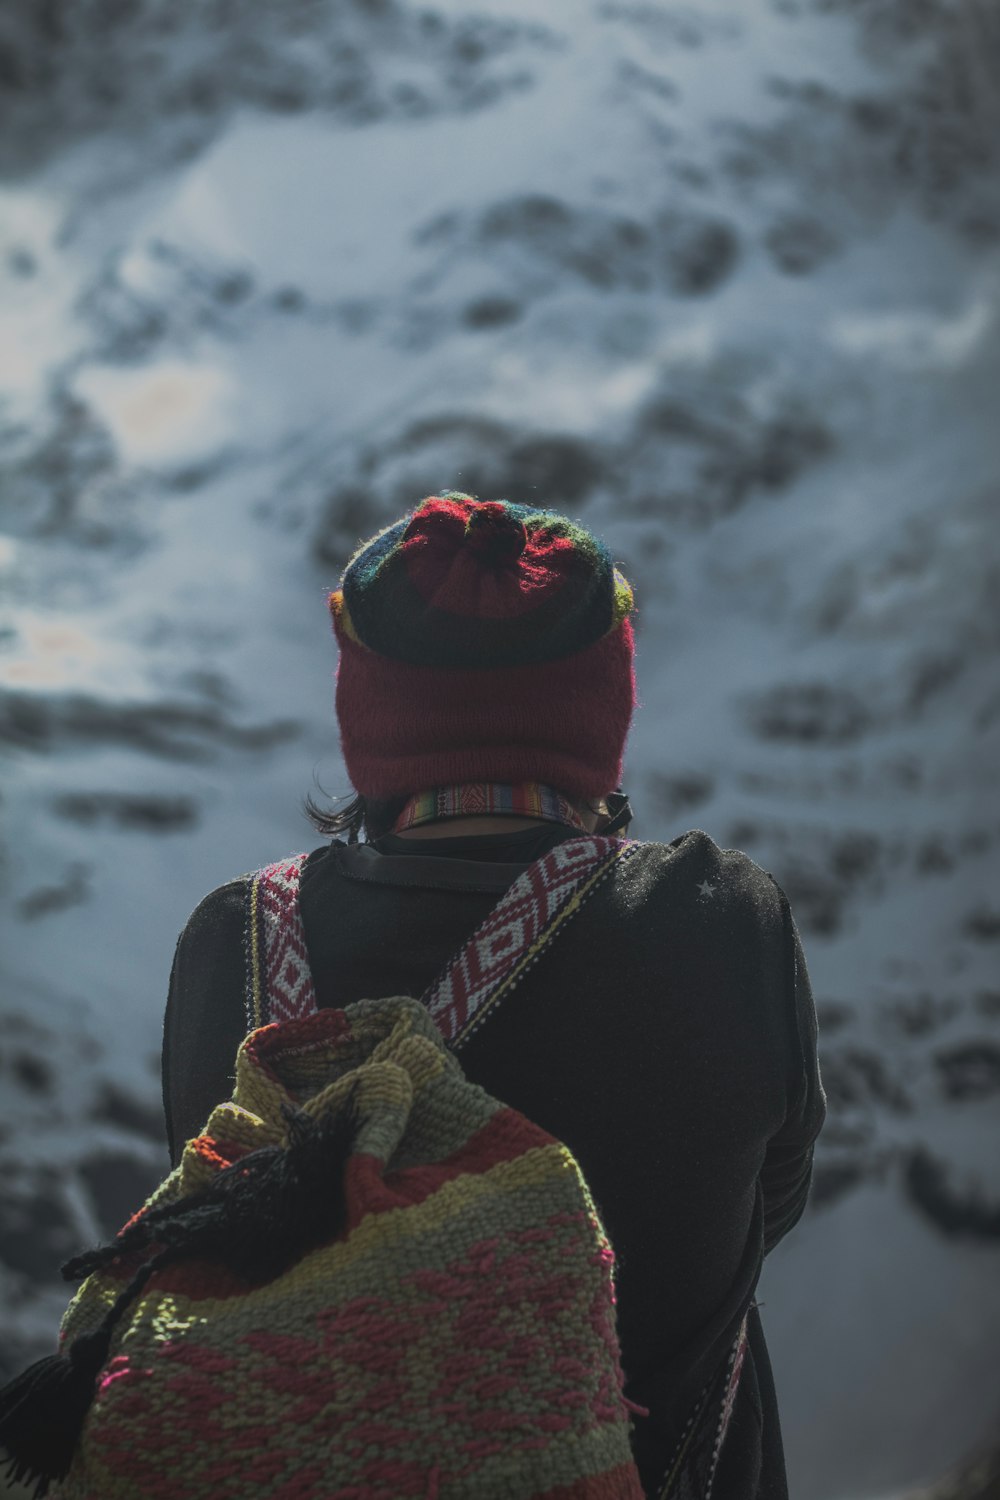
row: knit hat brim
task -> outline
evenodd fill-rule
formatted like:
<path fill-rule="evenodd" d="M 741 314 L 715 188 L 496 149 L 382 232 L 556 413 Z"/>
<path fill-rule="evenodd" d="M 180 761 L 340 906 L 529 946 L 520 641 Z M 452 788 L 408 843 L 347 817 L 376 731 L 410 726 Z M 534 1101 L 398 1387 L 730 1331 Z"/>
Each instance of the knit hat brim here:
<path fill-rule="evenodd" d="M 624 749 L 635 704 L 632 625 L 628 618 L 592 644 L 559 660 L 484 669 L 419 665 L 390 658 L 361 644 L 337 608 L 334 595 L 330 600 L 340 652 L 336 696 L 343 756 L 353 787 L 366 798 L 384 800 L 447 784 L 481 780 L 508 782 L 541 781 L 580 801 L 600 797 L 620 784 Z"/>

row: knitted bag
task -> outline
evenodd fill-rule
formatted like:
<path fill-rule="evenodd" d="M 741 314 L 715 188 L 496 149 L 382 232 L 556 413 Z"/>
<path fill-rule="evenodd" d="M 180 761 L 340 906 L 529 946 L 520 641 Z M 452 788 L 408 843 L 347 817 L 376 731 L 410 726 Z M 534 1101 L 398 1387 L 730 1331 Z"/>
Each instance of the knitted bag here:
<path fill-rule="evenodd" d="M 454 1054 L 604 877 L 639 846 L 622 839 L 583 837 L 567 840 L 525 871 L 424 997 L 372 1000 L 317 1012 L 298 903 L 301 856 L 261 871 L 252 883 L 249 941 L 251 1031 L 239 1050 L 233 1100 L 218 1106 L 168 1178 L 111 1245 L 69 1263 L 66 1274 L 89 1274 L 64 1317 L 59 1354 L 4 1391 L 0 1433 L 18 1477 L 34 1474 L 64 1500 L 264 1500 L 399 1500 L 406 1496 L 462 1500 L 641 1500 L 616 1334 L 612 1251 L 578 1165 L 568 1148 L 466 1079 Z"/>

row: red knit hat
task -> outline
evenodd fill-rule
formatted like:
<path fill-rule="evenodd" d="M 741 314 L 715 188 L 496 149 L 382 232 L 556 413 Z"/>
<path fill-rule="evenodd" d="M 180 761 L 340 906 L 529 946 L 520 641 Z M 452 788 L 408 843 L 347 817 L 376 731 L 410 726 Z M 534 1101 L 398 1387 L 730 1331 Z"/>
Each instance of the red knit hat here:
<path fill-rule="evenodd" d="M 576 523 L 550 510 L 451 493 L 427 498 L 408 516 L 362 545 L 349 562 L 339 589 L 329 599 L 340 650 L 336 702 L 345 765 L 356 791 L 369 798 L 383 800 L 445 785 L 477 781 L 541 781 L 578 800 L 602 796 L 620 783 L 624 748 L 635 703 L 631 590 L 602 542 Z"/>

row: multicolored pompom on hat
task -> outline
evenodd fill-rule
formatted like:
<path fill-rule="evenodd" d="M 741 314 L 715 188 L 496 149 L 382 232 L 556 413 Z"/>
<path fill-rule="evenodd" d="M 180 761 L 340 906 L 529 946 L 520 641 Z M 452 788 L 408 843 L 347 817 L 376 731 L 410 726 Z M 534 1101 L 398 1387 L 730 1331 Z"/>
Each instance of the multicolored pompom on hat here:
<path fill-rule="evenodd" d="M 355 789 L 371 799 L 388 799 L 443 785 L 477 781 L 542 781 L 579 800 L 602 796 L 620 783 L 623 752 L 635 702 L 631 588 L 598 538 L 568 518 L 550 510 L 451 492 L 422 500 L 412 513 L 362 545 L 348 563 L 340 587 L 329 599 L 340 650 L 336 703 L 345 763 Z"/>

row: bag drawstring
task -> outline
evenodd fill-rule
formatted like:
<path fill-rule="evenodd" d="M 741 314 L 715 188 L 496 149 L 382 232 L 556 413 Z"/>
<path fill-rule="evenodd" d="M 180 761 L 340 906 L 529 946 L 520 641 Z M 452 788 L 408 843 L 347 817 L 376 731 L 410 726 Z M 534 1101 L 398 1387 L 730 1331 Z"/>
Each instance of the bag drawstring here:
<path fill-rule="evenodd" d="M 263 1147 L 220 1171 L 203 1191 L 149 1210 L 131 1222 L 112 1241 L 67 1261 L 61 1271 L 64 1279 L 75 1281 L 136 1253 L 153 1252 L 138 1268 L 97 1327 L 78 1337 L 65 1350 L 38 1361 L 0 1391 L 0 1445 L 8 1452 L 7 1477 L 18 1482 L 35 1482 L 35 1500 L 42 1500 L 52 1481 L 66 1476 L 93 1400 L 101 1368 L 105 1364 L 115 1326 L 155 1271 L 187 1255 L 222 1261 L 230 1271 L 250 1282 L 267 1283 L 309 1250 L 334 1241 L 346 1226 L 347 1210 L 343 1183 L 345 1166 L 355 1139 L 357 1120 L 352 1094 L 342 1109 L 317 1119 L 287 1104 L 282 1106 L 289 1143 Z"/>

